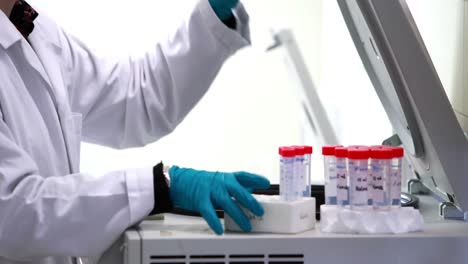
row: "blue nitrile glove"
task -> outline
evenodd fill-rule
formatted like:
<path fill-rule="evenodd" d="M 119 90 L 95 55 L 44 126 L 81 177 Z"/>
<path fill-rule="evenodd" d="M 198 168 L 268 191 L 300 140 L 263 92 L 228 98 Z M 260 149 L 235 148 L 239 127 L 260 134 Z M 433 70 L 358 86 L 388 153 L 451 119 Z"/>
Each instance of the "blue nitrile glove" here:
<path fill-rule="evenodd" d="M 223 234 L 223 228 L 220 221 L 215 212 L 215 207 L 220 207 L 246 232 L 251 232 L 251 225 L 249 220 L 245 214 L 235 202 L 233 198 L 244 207 L 251 211 L 254 215 L 262 216 L 264 212 L 262 207 L 249 192 L 255 189 L 267 189 L 270 185 L 269 181 L 264 177 L 245 172 L 238 172 L 230 173 L 201 171 L 173 166 L 169 172 L 171 180 L 170 187 L 170 195 L 174 206 L 187 210 L 199 212 L 214 232 L 218 234 Z"/>
<path fill-rule="evenodd" d="M 232 11 L 233 8 L 237 6 L 239 0 L 209 0 L 209 2 L 213 9 L 216 14 L 220 20 L 224 21 L 232 17 L 233 16 Z"/>

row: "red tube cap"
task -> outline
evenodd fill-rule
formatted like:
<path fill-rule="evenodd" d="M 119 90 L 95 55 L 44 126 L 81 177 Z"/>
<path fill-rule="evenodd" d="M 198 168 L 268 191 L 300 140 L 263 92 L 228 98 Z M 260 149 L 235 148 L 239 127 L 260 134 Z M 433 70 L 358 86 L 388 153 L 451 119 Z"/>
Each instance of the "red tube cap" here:
<path fill-rule="evenodd" d="M 335 155 L 335 149 L 337 148 L 344 147 L 341 145 L 331 145 L 327 146 L 323 146 L 322 149 L 322 155 L 332 156 Z"/>
<path fill-rule="evenodd" d="M 388 146 L 380 145 L 376 145 L 368 147 L 372 150 L 373 149 L 379 149 L 390 148 Z"/>
<path fill-rule="evenodd" d="M 340 158 L 347 158 L 348 156 L 348 149 L 343 147 L 338 147 L 334 149 L 334 153 L 335 157 Z"/>
<path fill-rule="evenodd" d="M 296 156 L 296 152 L 295 148 L 289 147 L 280 147 L 279 150 L 279 154 L 283 157 L 292 157 Z"/>
<path fill-rule="evenodd" d="M 400 147 L 398 147 L 382 145 L 383 146 L 372 146 L 371 149 L 389 149 L 393 151 L 393 155 L 392 153 L 393 158 L 400 158 L 404 157 L 404 148 Z"/>
<path fill-rule="evenodd" d="M 372 148 L 370 151 L 370 157 L 373 159 L 392 159 L 393 157 L 393 151 L 391 148 L 385 147 L 383 148 Z"/>
<path fill-rule="evenodd" d="M 400 158 L 404 157 L 404 148 L 400 147 L 394 147 L 393 149 L 392 147 L 393 157 L 396 158 Z"/>
<path fill-rule="evenodd" d="M 348 149 L 348 158 L 351 159 L 363 160 L 364 159 L 369 159 L 370 155 L 370 150 L 367 148 L 350 148 L 352 149 Z"/>
<path fill-rule="evenodd" d="M 369 148 L 368 146 L 360 145 L 351 145 L 353 146 L 348 146 L 348 149 L 369 149 Z"/>
<path fill-rule="evenodd" d="M 313 147 L 311 146 L 303 146 L 305 150 L 305 154 L 312 154 L 313 152 Z"/>
<path fill-rule="evenodd" d="M 294 148 L 296 152 L 296 155 L 302 155 L 306 154 L 306 151 L 304 146 L 291 146 L 291 148 Z"/>

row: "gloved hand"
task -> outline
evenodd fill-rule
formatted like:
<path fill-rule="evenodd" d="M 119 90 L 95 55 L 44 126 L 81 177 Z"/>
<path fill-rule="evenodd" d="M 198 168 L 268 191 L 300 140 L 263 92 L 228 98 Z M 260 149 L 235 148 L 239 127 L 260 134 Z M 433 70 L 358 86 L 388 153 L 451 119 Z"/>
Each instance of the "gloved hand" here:
<path fill-rule="evenodd" d="M 171 180 L 170 187 L 170 194 L 173 204 L 177 207 L 187 210 L 199 212 L 216 234 L 223 234 L 223 228 L 220 221 L 215 212 L 215 207 L 221 207 L 245 232 L 251 232 L 251 227 L 250 221 L 238 205 L 234 202 L 233 198 L 243 206 L 258 216 L 262 216 L 264 212 L 262 207 L 249 192 L 255 189 L 267 189 L 270 185 L 269 181 L 264 177 L 245 172 L 226 173 L 218 172 L 201 171 L 173 166 L 169 172 Z"/>
<path fill-rule="evenodd" d="M 220 20 L 224 21 L 228 19 L 233 15 L 232 13 L 232 9 L 238 5 L 239 0 L 209 0 L 209 2 L 213 9 L 216 14 Z"/>

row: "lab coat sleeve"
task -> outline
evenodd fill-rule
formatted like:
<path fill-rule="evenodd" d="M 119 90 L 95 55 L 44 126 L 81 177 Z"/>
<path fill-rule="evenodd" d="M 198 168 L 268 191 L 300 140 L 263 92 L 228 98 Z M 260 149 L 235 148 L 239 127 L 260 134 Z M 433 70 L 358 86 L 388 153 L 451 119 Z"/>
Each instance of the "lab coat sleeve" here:
<path fill-rule="evenodd" d="M 249 44 L 248 16 L 241 4 L 235 12 L 238 28 L 233 30 L 225 26 L 216 16 L 207 0 L 200 0 L 194 8 L 187 20 L 180 26 L 172 36 L 158 44 L 142 58 L 123 60 L 112 62 L 98 57 L 76 39 L 63 34 L 63 46 L 67 48 L 68 71 L 70 75 L 71 99 L 73 110 L 83 114 L 83 140 L 93 143 L 118 148 L 142 146 L 159 139 L 172 131 L 179 124 L 202 97 L 210 86 L 224 62 L 239 49 Z"/>
<path fill-rule="evenodd" d="M 97 176 L 86 174 L 60 175 L 40 175 L 36 164 L 30 156 L 17 145 L 11 132 L 4 122 L 0 120 L 0 259 L 4 257 L 14 260 L 27 260 L 49 256 L 98 256 L 107 248 L 130 226 L 142 220 L 152 209 L 154 205 L 153 191 L 152 180 L 152 168 L 119 171 Z"/>

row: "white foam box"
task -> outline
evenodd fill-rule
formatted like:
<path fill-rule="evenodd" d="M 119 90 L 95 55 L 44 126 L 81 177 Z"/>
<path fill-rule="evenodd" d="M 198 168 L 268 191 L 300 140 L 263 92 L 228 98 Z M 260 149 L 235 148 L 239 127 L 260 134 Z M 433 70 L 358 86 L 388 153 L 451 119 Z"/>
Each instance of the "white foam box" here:
<path fill-rule="evenodd" d="M 282 201 L 279 196 L 255 195 L 254 196 L 264 208 L 264 215 L 261 217 L 256 216 L 246 209 L 241 207 L 250 220 L 253 233 L 278 233 L 291 234 L 303 232 L 314 228 L 316 223 L 315 214 L 316 210 L 315 203 L 315 198 L 303 198 L 299 200 L 291 202 Z M 241 231 L 240 227 L 225 213 L 225 229 L 228 231 L 233 231 L 237 232 Z"/>

